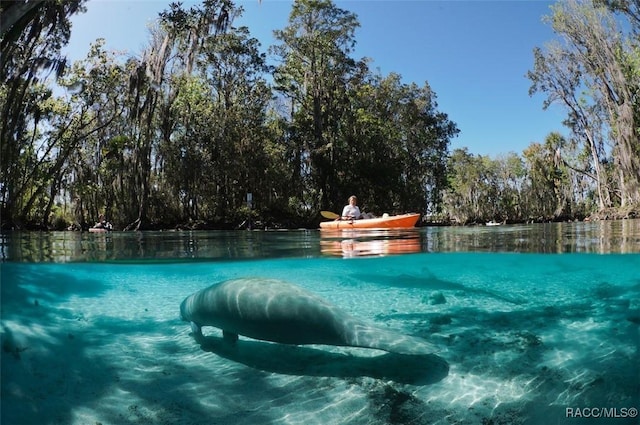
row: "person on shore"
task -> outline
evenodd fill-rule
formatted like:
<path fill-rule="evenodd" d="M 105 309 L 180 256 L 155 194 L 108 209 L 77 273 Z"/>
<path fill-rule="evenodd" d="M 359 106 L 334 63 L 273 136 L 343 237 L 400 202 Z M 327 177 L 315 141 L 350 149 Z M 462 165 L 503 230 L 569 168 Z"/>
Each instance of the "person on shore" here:
<path fill-rule="evenodd" d="M 94 228 L 98 228 L 102 229 L 111 230 L 112 228 L 112 224 L 107 221 L 105 215 L 100 213 L 98 222 L 94 225 Z"/>

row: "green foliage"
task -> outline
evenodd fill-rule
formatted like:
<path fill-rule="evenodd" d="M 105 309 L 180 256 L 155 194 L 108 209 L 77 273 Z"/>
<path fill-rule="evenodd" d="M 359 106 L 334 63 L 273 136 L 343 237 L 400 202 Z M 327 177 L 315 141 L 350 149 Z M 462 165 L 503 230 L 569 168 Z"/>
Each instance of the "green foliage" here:
<path fill-rule="evenodd" d="M 297 226 L 317 224 L 319 211 L 340 209 L 350 194 L 358 194 L 362 209 L 376 213 L 442 213 L 459 222 L 554 220 L 587 213 L 601 196 L 591 182 L 597 179 L 594 152 L 603 171 L 602 186 L 614 194 L 621 186 L 612 178 L 615 162 L 605 155 L 607 128 L 616 135 L 621 127 L 606 124 L 601 106 L 588 96 L 594 90 L 565 99 L 577 108 L 567 120 L 576 135 L 568 140 L 553 132 L 543 143 L 532 144 L 521 156 L 513 152 L 496 158 L 472 155 L 465 149 L 449 153 L 449 141 L 459 133 L 455 123 L 438 109 L 437 96 L 428 84 L 405 83 L 399 74 L 381 75 L 370 70 L 370 60 L 352 57 L 358 18 L 327 0 L 301 0 L 294 2 L 287 27 L 275 32 L 278 44 L 270 49 L 281 60 L 276 68 L 270 67 L 260 45 L 247 28 L 230 25 L 242 11 L 226 0 L 213 0 L 187 9 L 176 3 L 161 15 L 159 25 L 151 30 L 149 44 L 140 57 L 126 59 L 104 49 L 104 40 L 96 40 L 85 59 L 65 70 L 59 81 L 67 89 L 62 97 L 55 97 L 50 87 L 35 80 L 0 86 L 0 101 L 6 109 L 20 91 L 21 108 L 4 121 L 2 154 L 12 161 L 2 159 L 3 220 L 43 226 L 92 225 L 102 212 L 119 228 L 166 227 L 181 224 L 235 228 L 247 219 L 255 224 Z M 561 100 L 561 91 L 579 93 L 584 86 L 576 53 L 558 50 L 537 52 L 535 70 L 532 75 L 533 90 L 554 91 L 548 102 Z M 637 74 L 637 43 L 618 47 L 616 54 L 630 79 Z M 252 205 L 247 204 L 247 193 L 252 193 Z M 583 143 L 589 133 L 593 143 Z"/>
<path fill-rule="evenodd" d="M 563 41 L 548 45 L 545 49 L 537 48 L 534 52 L 535 66 L 528 76 L 532 82 L 531 93 L 544 92 L 548 96 L 544 103 L 545 108 L 556 101 L 566 107 L 568 114 L 566 124 L 572 132 L 575 142 L 582 145 L 590 160 L 589 167 L 582 172 L 594 181 L 596 198 L 599 210 L 640 204 L 640 123 L 640 107 L 637 94 L 640 87 L 640 69 L 638 60 L 640 28 L 638 2 L 623 0 L 600 0 L 586 1 L 569 0 L 556 3 L 547 21 Z"/>
<path fill-rule="evenodd" d="M 543 144 L 531 143 L 521 155 L 511 153 L 495 158 L 470 154 L 466 149 L 456 149 L 449 158 L 449 187 L 444 194 L 443 209 L 452 221 L 463 224 L 470 223 L 483 223 L 491 220 L 501 222 L 554 221 L 585 217 L 594 211 L 595 201 L 590 177 L 585 176 L 589 171 L 585 168 L 588 164 L 581 151 L 576 150 L 577 144 L 565 138 L 558 133 L 550 133 Z"/>
<path fill-rule="evenodd" d="M 294 162 L 294 185 L 301 190 L 300 199 L 313 210 L 330 209 L 343 204 L 351 193 L 358 193 L 363 200 L 365 209 L 376 212 L 405 212 L 409 210 L 424 212 L 429 208 L 437 209 L 444 179 L 445 159 L 449 141 L 458 131 L 454 123 L 436 109 L 435 95 L 427 84 L 421 88 L 414 84 L 403 84 L 398 74 L 384 77 L 370 73 L 366 60 L 357 61 L 349 56 L 355 43 L 354 32 L 358 25 L 355 15 L 336 7 L 330 1 L 299 1 L 294 4 L 288 25 L 283 31 L 276 31 L 276 37 L 281 43 L 272 50 L 282 58 L 282 64 L 275 71 L 276 88 L 283 96 L 291 112 L 286 135 Z"/>

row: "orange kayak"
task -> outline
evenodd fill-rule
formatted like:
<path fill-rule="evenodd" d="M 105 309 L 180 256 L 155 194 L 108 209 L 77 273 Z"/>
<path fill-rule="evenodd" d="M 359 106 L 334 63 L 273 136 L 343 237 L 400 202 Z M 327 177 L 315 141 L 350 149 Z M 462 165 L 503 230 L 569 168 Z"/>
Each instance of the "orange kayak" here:
<path fill-rule="evenodd" d="M 370 219 L 348 220 L 341 220 L 322 222 L 320 224 L 320 229 L 371 229 L 404 228 L 411 228 L 415 226 L 421 214 L 414 213 L 412 214 L 408 214 L 374 218 Z"/>

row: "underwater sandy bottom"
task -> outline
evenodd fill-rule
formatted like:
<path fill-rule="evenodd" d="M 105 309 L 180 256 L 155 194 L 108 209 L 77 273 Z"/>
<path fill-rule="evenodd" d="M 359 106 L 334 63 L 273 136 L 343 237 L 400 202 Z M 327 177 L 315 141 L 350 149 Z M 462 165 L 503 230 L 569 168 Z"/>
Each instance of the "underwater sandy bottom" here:
<path fill-rule="evenodd" d="M 2 293 L 1 424 L 545 424 L 636 424 L 640 397 L 640 255 L 418 254 L 393 257 L 358 259 L 291 259 L 227 262 L 162 264 L 1 264 Z M 180 302 L 188 295 L 217 281 L 246 276 L 263 276 L 288 280 L 316 293 L 354 315 L 397 332 L 423 337 L 442 349 L 434 356 L 407 356 L 360 348 L 321 346 L 289 346 L 241 338 L 235 347 L 222 340 L 219 331 L 206 327 L 207 341 L 201 346 L 193 340 L 189 326 L 178 318 Z M 613 418 L 574 417 L 584 414 L 618 416 Z"/>

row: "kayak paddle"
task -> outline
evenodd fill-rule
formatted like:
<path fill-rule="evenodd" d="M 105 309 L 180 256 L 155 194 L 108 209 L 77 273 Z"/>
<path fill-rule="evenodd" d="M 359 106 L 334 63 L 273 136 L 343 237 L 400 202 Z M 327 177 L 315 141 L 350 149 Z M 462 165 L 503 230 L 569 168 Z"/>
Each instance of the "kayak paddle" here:
<path fill-rule="evenodd" d="M 321 211 L 322 218 L 323 217 L 329 219 L 336 219 L 340 217 L 339 215 L 333 212 L 329 211 Z"/>

